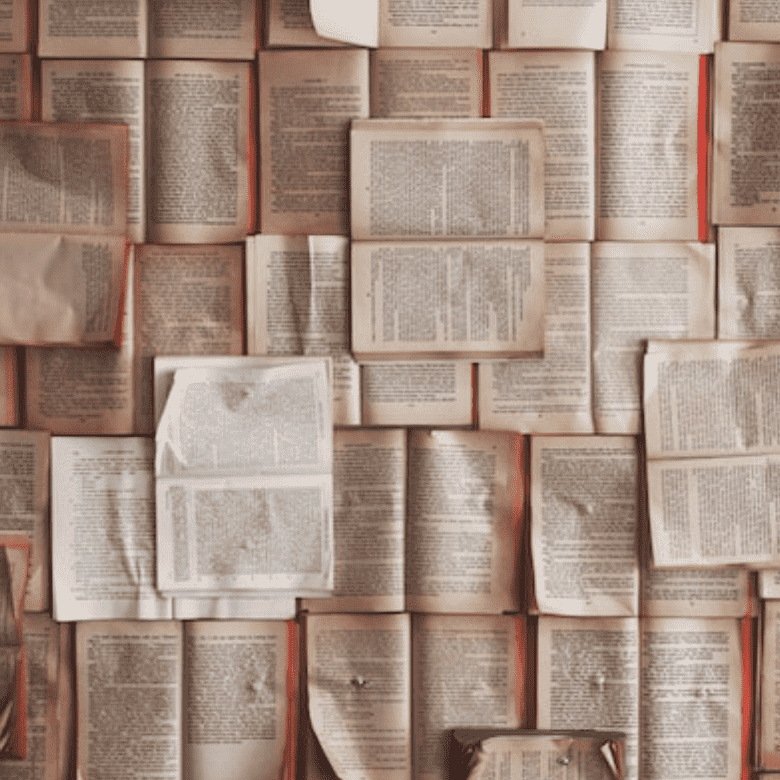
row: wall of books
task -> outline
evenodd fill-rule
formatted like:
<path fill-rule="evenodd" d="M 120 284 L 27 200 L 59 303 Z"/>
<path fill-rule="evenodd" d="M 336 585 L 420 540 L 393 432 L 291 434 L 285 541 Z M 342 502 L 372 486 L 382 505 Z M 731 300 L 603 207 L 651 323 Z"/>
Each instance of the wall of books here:
<path fill-rule="evenodd" d="M 509 780 L 745 780 L 780 768 L 780 11 L 777 0 L 287 0 L 0 0 L 0 758 L 0 777 L 15 780 Z"/>

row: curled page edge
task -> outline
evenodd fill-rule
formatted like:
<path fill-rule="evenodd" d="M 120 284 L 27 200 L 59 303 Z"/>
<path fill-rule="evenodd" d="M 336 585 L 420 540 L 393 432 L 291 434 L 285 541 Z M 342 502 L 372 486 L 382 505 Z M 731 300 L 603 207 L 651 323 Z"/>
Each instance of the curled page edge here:
<path fill-rule="evenodd" d="M 610 741 L 606 741 L 601 745 L 599 749 L 611 773 L 614 780 L 622 780 L 622 776 L 620 756 L 620 749 L 617 743 Z"/>
<path fill-rule="evenodd" d="M 378 2 L 366 0 L 310 0 L 310 10 L 313 24 L 316 32 L 319 36 L 357 45 L 378 48 Z"/>

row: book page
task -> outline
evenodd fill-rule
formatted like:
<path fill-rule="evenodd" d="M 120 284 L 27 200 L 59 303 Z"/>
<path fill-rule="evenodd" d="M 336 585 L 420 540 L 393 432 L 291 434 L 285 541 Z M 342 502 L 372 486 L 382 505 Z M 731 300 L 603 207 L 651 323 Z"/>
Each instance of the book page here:
<path fill-rule="evenodd" d="M 660 567 L 746 565 L 777 568 L 780 564 L 780 486 L 776 477 L 780 464 L 780 454 L 771 455 L 710 458 L 694 458 L 648 461 L 647 474 L 653 557 L 654 565 Z"/>
<path fill-rule="evenodd" d="M 759 744 L 759 761 L 761 768 L 780 770 L 780 693 L 780 600 L 767 600 L 764 604 L 763 632 L 760 677 L 761 694 L 758 721 L 760 730 L 758 734 Z"/>
<path fill-rule="evenodd" d="M 737 43 L 726 42 L 715 45 L 714 148 L 713 173 L 711 197 L 714 222 L 718 224 L 753 225 L 780 225 L 780 185 L 777 180 L 776 170 L 780 155 L 780 143 L 775 133 L 776 91 L 780 85 L 780 45 L 768 43 Z"/>
<path fill-rule="evenodd" d="M 0 346 L 0 426 L 18 426 L 19 413 L 18 408 L 18 388 L 17 373 L 18 363 L 15 349 L 10 346 Z"/>
<path fill-rule="evenodd" d="M 308 0 L 314 27 L 319 36 L 364 47 L 378 47 L 379 17 L 378 0 Z"/>
<path fill-rule="evenodd" d="M 544 48 L 581 48 L 598 50 L 605 49 L 607 12 L 607 0 L 508 0 L 508 46 L 513 49 Z"/>
<path fill-rule="evenodd" d="M 33 111 L 32 62 L 32 55 L 12 54 L 0 54 L 0 115 L 0 119 L 12 119 L 31 120 Z M 3 46 L 1 21 L 0 23 L 0 52 Z"/>
<path fill-rule="evenodd" d="M 362 425 L 367 426 L 373 425 L 406 426 L 422 425 L 431 426 L 472 426 L 472 397 L 473 393 L 472 364 L 465 361 L 394 361 L 365 363 L 360 366 L 362 398 Z"/>
<path fill-rule="evenodd" d="M 147 2 L 143 0 L 129 0 L 125 2 L 104 2 L 86 3 L 80 0 L 41 0 L 39 12 L 39 33 L 38 56 L 43 57 L 97 57 L 142 58 L 147 57 Z"/>
<path fill-rule="evenodd" d="M 20 53 L 30 51 L 30 16 L 31 12 L 28 0 L 4 0 L 2 17 L 0 17 L 0 52 L 9 53 Z"/>
<path fill-rule="evenodd" d="M 126 280 L 126 244 L 125 237 L 18 233 L 3 233 L 0 251 L 0 277 L 5 281 L 0 287 L 0 342 L 29 345 L 95 345 L 115 341 Z"/>
<path fill-rule="evenodd" d="M 297 649 L 288 647 L 289 625 L 282 621 L 195 621 L 184 625 L 184 680 L 183 777 L 193 780 L 275 780 L 281 777 L 288 737 L 288 712 L 291 696 L 288 686 L 288 656 Z"/>
<path fill-rule="evenodd" d="M 126 232 L 128 132 L 125 126 L 77 123 L 9 122 L 0 123 L 0 167 L 2 171 L 0 225 L 3 231 L 87 234 L 98 236 L 124 236 Z"/>
<path fill-rule="evenodd" d="M 115 775 L 118 767 L 162 780 L 182 780 L 182 677 L 183 673 L 182 624 L 175 621 L 138 622 L 134 621 L 101 622 L 81 623 L 76 624 L 77 730 L 77 777 L 81 780 Z"/>
<path fill-rule="evenodd" d="M 253 222 L 250 189 L 253 178 L 253 140 L 250 124 L 254 87 L 249 64 L 240 62 L 163 60 L 146 63 L 147 203 L 147 238 L 150 243 L 222 243 L 243 241 Z"/>
<path fill-rule="evenodd" d="M 333 597 L 305 600 L 302 607 L 312 612 L 404 612 L 405 546 L 407 461 L 406 432 L 401 429 L 369 430 L 337 430 L 334 434 L 334 586 Z"/>
<path fill-rule="evenodd" d="M 708 457 L 746 454 L 777 453 L 780 449 L 780 430 L 777 373 L 780 369 L 780 344 L 774 342 L 748 341 L 650 341 L 644 367 L 644 407 L 647 454 L 649 459 L 661 458 Z"/>
<path fill-rule="evenodd" d="M 695 773 L 701 778 L 727 780 L 740 777 L 742 762 L 742 667 L 739 623 L 736 619 L 688 618 L 650 618 L 641 622 L 641 717 L 640 764 L 643 777 L 670 780 Z"/>
<path fill-rule="evenodd" d="M 491 116 L 505 118 L 540 119 L 544 122 L 545 142 L 545 240 L 594 241 L 595 234 L 595 53 L 572 51 L 513 51 L 489 53 Z"/>
<path fill-rule="evenodd" d="M 404 49 L 382 48 L 370 52 L 371 76 L 371 117 L 408 119 L 419 118 L 439 119 L 481 117 L 482 111 L 483 53 L 478 49 Z"/>
<path fill-rule="evenodd" d="M 406 544 L 406 582 L 407 610 L 423 612 L 495 613 L 519 611 L 519 552 L 522 533 L 525 489 L 523 473 L 524 442 L 521 436 L 505 432 L 467 431 L 413 431 L 409 433 L 409 477 Z"/>
<path fill-rule="evenodd" d="M 591 401 L 590 244 L 573 243 L 544 243 L 546 300 L 544 343 L 544 357 L 504 361 L 484 361 L 478 365 L 479 426 L 483 428 L 509 429 L 525 433 L 594 433 Z"/>
<path fill-rule="evenodd" d="M 608 51 L 600 56 L 597 78 L 597 133 L 598 143 L 596 236 L 602 240 L 625 241 L 654 241 L 661 237 L 669 241 L 696 241 L 699 235 L 697 153 L 699 56 L 692 54 Z"/>
<path fill-rule="evenodd" d="M 412 715 L 411 652 L 411 618 L 408 613 L 375 615 L 331 615 L 309 616 L 305 619 L 309 717 L 316 737 L 339 780 L 411 780 L 411 723 Z"/>
<path fill-rule="evenodd" d="M 265 4 L 266 41 L 269 48 L 278 47 L 343 47 L 344 43 L 317 35 L 311 15 L 309 0 L 268 0 Z"/>
<path fill-rule="evenodd" d="M 58 122 L 122 123 L 128 125 L 128 193 L 127 214 L 128 236 L 133 243 L 143 243 L 146 235 L 144 105 L 144 62 L 135 60 L 45 60 L 41 64 L 41 116 L 44 121 Z"/>
<path fill-rule="evenodd" d="M 149 11 L 149 58 L 178 58 L 244 60 L 254 60 L 256 45 L 256 3 L 260 0 L 155 0 Z"/>
<path fill-rule="evenodd" d="M 20 532 L 29 542 L 29 559 L 24 609 L 31 612 L 49 610 L 49 578 L 50 564 L 49 541 L 49 458 L 50 436 L 48 432 L 13 430 L 0 430 L 0 520 L 4 534 Z"/>
<path fill-rule="evenodd" d="M 716 0 L 685 0 L 673 3 L 666 3 L 655 0 L 640 2 L 633 0 L 610 0 L 608 7 L 607 39 L 609 49 L 636 50 L 652 50 L 697 53 L 702 54 L 712 53 L 714 42 L 721 39 L 722 19 L 722 4 Z"/>
<path fill-rule="evenodd" d="M 324 51 L 263 51 L 259 53 L 260 171 L 260 229 L 262 233 L 345 235 L 349 233 L 348 138 L 350 119 L 369 116 L 369 63 L 367 50 L 349 50 Z"/>
<path fill-rule="evenodd" d="M 492 0 L 461 0 L 457 3 L 452 3 L 447 0 L 427 0 L 411 3 L 406 0 L 378 0 L 378 43 L 380 47 L 449 47 L 490 49 L 492 45 Z"/>
<path fill-rule="evenodd" d="M 209 592 L 220 596 L 227 591 L 330 592 L 333 586 L 332 422 L 327 363 L 321 360 L 266 368 L 177 370 L 157 432 L 156 482 L 158 586 L 163 592 Z"/>
<path fill-rule="evenodd" d="M 463 360 L 494 357 L 503 358 L 542 353 L 544 337 L 544 244 L 539 241 L 506 241 L 421 242 L 358 242 L 352 244 L 352 350 L 357 360 L 454 358 Z"/>
<path fill-rule="evenodd" d="M 341 236 L 281 236 L 258 235 L 247 238 L 247 354 L 282 356 L 331 356 L 333 367 L 334 425 L 360 425 L 360 368 L 350 355 L 349 272 L 349 240 Z"/>
<path fill-rule="evenodd" d="M 537 727 L 559 729 L 601 729 L 623 731 L 626 735 L 623 772 L 624 780 L 638 780 L 639 770 L 640 682 L 639 621 L 635 618 L 573 618 L 540 616 L 538 626 Z"/>
<path fill-rule="evenodd" d="M 780 338 L 780 228 L 762 227 L 721 227 L 718 232 L 718 339 L 775 339 Z"/>
<path fill-rule="evenodd" d="M 171 616 L 170 602 L 158 594 L 155 585 L 155 536 L 153 442 L 145 438 L 55 437 L 52 441 L 52 517 L 53 613 L 56 620 L 145 619 L 167 618 Z"/>
<path fill-rule="evenodd" d="M 435 121 L 373 119 L 353 122 L 351 126 L 351 226 L 353 239 L 364 240 L 468 238 L 540 238 L 544 236 L 544 144 L 541 123 L 536 121 L 487 119 Z"/>
<path fill-rule="evenodd" d="M 27 347 L 24 352 L 26 397 L 25 402 L 26 426 L 60 435 L 116 435 L 133 433 L 133 405 L 135 389 L 133 379 L 133 247 L 131 244 L 121 335 L 121 347 Z"/>
<path fill-rule="evenodd" d="M 761 599 L 776 599 L 780 600 L 780 570 L 768 569 L 764 569 L 758 572 L 758 597 Z"/>
<path fill-rule="evenodd" d="M 668 617 L 688 617 L 692 615 L 703 617 L 729 617 L 740 618 L 751 614 L 753 605 L 748 571 L 743 568 L 660 569 L 647 567 L 641 571 L 642 585 L 641 607 L 643 616 Z"/>
<path fill-rule="evenodd" d="M 633 616 L 639 614 L 639 567 L 637 555 L 639 452 L 635 437 L 531 437 L 531 539 L 537 607 L 541 613 L 583 616 Z"/>
<path fill-rule="evenodd" d="M 240 595 L 227 594 L 219 597 L 208 593 L 196 594 L 192 596 L 176 596 L 173 600 L 173 618 L 177 620 L 294 620 L 296 616 L 296 599 L 294 595 L 270 596 L 261 593 Z"/>
<path fill-rule="evenodd" d="M 728 16 L 728 41 L 780 41 L 780 8 L 771 0 L 730 0 Z"/>
<path fill-rule="evenodd" d="M 450 615 L 416 614 L 412 617 L 413 707 L 413 758 L 414 776 L 419 780 L 444 780 L 448 777 L 447 730 L 460 727 L 516 728 L 527 726 L 533 716 L 521 710 L 526 697 L 524 648 L 526 627 L 523 618 L 504 615 Z"/>
<path fill-rule="evenodd" d="M 198 245 L 194 246 L 165 246 L 145 245 L 137 248 L 135 269 L 134 352 L 135 432 L 149 434 L 155 432 L 153 394 L 153 358 L 157 355 L 241 355 L 243 350 L 243 277 L 241 246 Z"/>
<path fill-rule="evenodd" d="M 593 401 L 596 430 L 601 433 L 636 434 L 640 432 L 642 415 L 641 390 L 642 360 L 647 339 L 713 338 L 715 331 L 715 246 L 704 244 L 660 243 L 634 244 L 607 242 L 594 244 L 592 250 L 592 293 Z"/>

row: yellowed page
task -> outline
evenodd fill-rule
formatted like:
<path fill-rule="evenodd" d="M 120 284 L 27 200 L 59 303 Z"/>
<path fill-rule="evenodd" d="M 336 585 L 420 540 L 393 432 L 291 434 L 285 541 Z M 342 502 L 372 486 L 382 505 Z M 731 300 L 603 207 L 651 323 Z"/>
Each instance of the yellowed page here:
<path fill-rule="evenodd" d="M 17 426 L 19 417 L 18 404 L 18 385 L 17 374 L 18 364 L 15 348 L 8 346 L 0 346 L 0 384 L 0 426 Z"/>
<path fill-rule="evenodd" d="M 591 399 L 590 244 L 572 243 L 546 243 L 544 247 L 546 294 L 544 357 L 502 361 L 484 361 L 478 365 L 479 424 L 481 428 L 508 429 L 524 433 L 594 433 Z"/>
<path fill-rule="evenodd" d="M 147 434 L 154 432 L 153 381 L 153 358 L 157 355 L 241 355 L 243 350 L 243 272 L 241 247 L 212 245 L 184 246 L 167 246 L 145 245 L 137 248 L 135 272 L 134 388 L 135 404 L 135 432 Z"/>
<path fill-rule="evenodd" d="M 447 0 L 425 0 L 411 4 L 405 0 L 378 0 L 378 43 L 380 47 L 477 47 L 481 49 L 492 48 L 492 0 L 461 0 L 457 3 L 452 3 Z"/>
<path fill-rule="evenodd" d="M 780 9 L 773 0 L 730 0 L 728 18 L 728 40 L 733 41 L 756 42 L 760 41 L 773 42 L 780 42 Z"/>
<path fill-rule="evenodd" d="M 365 363 L 360 366 L 362 398 L 362 422 L 364 426 L 381 425 L 472 426 L 472 397 L 473 393 L 472 364 L 464 361 L 394 361 Z"/>
<path fill-rule="evenodd" d="M 640 687 L 639 620 L 635 618 L 582 618 L 541 616 L 538 623 L 537 716 L 537 728 L 570 729 L 601 729 L 622 731 L 626 733 L 623 773 L 624 780 L 635 780 L 639 777 L 640 719 Z"/>
<path fill-rule="evenodd" d="M 125 126 L 76 123 L 8 122 L 1 124 L 0 169 L 2 170 L 0 228 L 4 231 L 80 234 L 88 233 L 97 236 L 124 236 L 126 232 L 128 132 Z"/>
<path fill-rule="evenodd" d="M 170 618 L 171 602 L 156 591 L 153 442 L 143 438 L 88 437 L 54 437 L 52 441 L 52 510 L 53 614 L 57 621 L 116 619 L 147 619 Z"/>
<path fill-rule="evenodd" d="M 639 574 L 637 532 L 640 514 L 638 499 L 639 477 L 639 451 L 635 437 L 597 436 L 559 437 L 534 436 L 531 440 L 531 536 L 536 602 L 540 613 L 580 616 L 626 617 L 639 615 Z"/>
<path fill-rule="evenodd" d="M 182 689 L 183 669 L 182 624 L 175 621 L 145 622 L 125 621 L 101 622 L 76 624 L 76 663 L 78 715 L 76 780 L 89 780 L 113 774 L 121 767 L 151 774 L 160 780 L 179 780 L 183 777 L 181 744 L 182 724 Z"/>
<path fill-rule="evenodd" d="M 0 520 L 5 534 L 19 532 L 29 540 L 30 551 L 27 576 L 27 587 L 24 606 L 25 611 L 36 612 L 48 610 L 50 605 L 49 588 L 50 555 L 49 548 L 49 459 L 50 437 L 48 432 L 13 430 L 0 430 L 0 493 L 4 497 L 0 504 Z"/>
<path fill-rule="evenodd" d="M 352 238 L 360 240 L 470 238 L 540 238 L 544 236 L 544 143 L 541 123 L 536 121 L 501 119 L 405 120 L 374 119 L 352 122 L 350 155 Z"/>
<path fill-rule="evenodd" d="M 742 455 L 738 457 L 692 458 L 648 461 L 647 473 L 653 556 L 654 565 L 660 567 L 745 565 L 776 568 L 780 565 L 780 488 L 775 477 L 780 464 L 780 453 L 758 456 Z"/>
<path fill-rule="evenodd" d="M 254 60 L 256 46 L 256 5 L 259 0 L 157 0 L 149 6 L 149 58 L 181 58 L 243 60 Z"/>
<path fill-rule="evenodd" d="M 593 390 L 594 419 L 598 433 L 636 434 L 641 432 L 642 407 L 641 388 L 642 361 L 647 339 L 713 338 L 715 333 L 715 246 L 706 244 L 602 242 L 592 246 L 591 304 L 592 308 Z"/>
<path fill-rule="evenodd" d="M 460 727 L 515 728 L 528 725 L 521 720 L 515 695 L 521 700 L 524 677 L 524 660 L 517 649 L 525 642 L 525 625 L 522 618 L 503 615 L 449 615 L 417 614 L 412 617 L 413 707 L 413 757 L 414 777 L 418 780 L 444 780 L 448 777 L 447 730 Z"/>
<path fill-rule="evenodd" d="M 754 600 L 751 596 L 748 571 L 743 568 L 698 568 L 660 569 L 648 567 L 641 571 L 642 585 L 641 607 L 643 616 L 664 617 L 688 617 L 693 615 L 703 617 L 729 617 L 740 618 L 752 613 Z"/>
<path fill-rule="evenodd" d="M 146 235 L 144 105 L 144 62 L 137 60 L 44 60 L 41 64 L 41 116 L 44 121 L 57 122 L 123 123 L 128 126 L 128 193 L 127 216 L 128 236 L 133 243 L 143 243 Z"/>
<path fill-rule="evenodd" d="M 758 736 L 760 753 L 759 760 L 761 767 L 767 769 L 780 769 L 780 718 L 777 714 L 780 710 L 780 626 L 780 600 L 766 600 L 764 604 L 763 637 L 758 640 L 763 642 L 762 665 L 760 672 L 760 710 L 758 716 L 759 732 Z"/>
<path fill-rule="evenodd" d="M 715 45 L 714 146 L 713 176 L 711 196 L 714 223 L 732 225 L 780 225 L 780 187 L 776 174 L 780 151 L 775 132 L 776 91 L 780 85 L 780 45 L 771 43 L 739 43 L 726 42 Z"/>
<path fill-rule="evenodd" d="M 147 3 L 143 0 L 132 0 L 120 3 L 85 3 L 80 0 L 40 0 L 38 25 L 39 31 L 38 55 L 42 57 L 97 57 L 142 58 L 147 56 Z"/>
<path fill-rule="evenodd" d="M 0 85 L 0 119 L 11 119 L 32 120 L 33 91 L 32 84 L 32 55 L 14 54 L 0 54 L 0 70 L 4 76 Z M 2 51 L 2 35 L 0 31 L 0 51 Z"/>
<path fill-rule="evenodd" d="M 260 173 L 260 229 L 262 233 L 347 235 L 349 231 L 348 130 L 351 119 L 369 116 L 369 64 L 367 51 L 350 49 L 327 51 L 264 51 L 259 53 Z"/>
<path fill-rule="evenodd" d="M 121 305 L 126 279 L 126 245 L 124 237 L 105 236 L 3 233 L 0 251 L 0 276 L 4 280 L 0 288 L 0 342 L 30 345 L 94 345 L 114 341 L 121 314 Z"/>
<path fill-rule="evenodd" d="M 418 431 L 409 433 L 409 488 L 406 541 L 406 580 L 407 610 L 424 612 L 495 613 L 519 610 L 519 553 L 523 524 L 524 478 L 523 474 L 524 444 L 521 436 L 505 432 L 471 431 Z"/>
<path fill-rule="evenodd" d="M 483 53 L 480 49 L 426 49 L 382 48 L 371 52 L 371 117 L 409 119 L 421 118 L 438 119 L 480 117 L 482 113 Z"/>
<path fill-rule="evenodd" d="M 695 54 L 607 51 L 600 57 L 597 78 L 597 135 L 598 141 L 596 235 L 601 240 L 626 241 L 694 241 L 698 239 L 697 140 L 699 57 Z"/>
<path fill-rule="evenodd" d="M 728 456 L 746 454 L 779 453 L 780 447 L 780 407 L 777 402 L 778 384 L 776 378 L 780 365 L 780 343 L 768 341 L 687 341 L 650 341 L 644 367 L 644 408 L 647 454 L 649 459 Z"/>
<path fill-rule="evenodd" d="M 599 50 L 605 48 L 607 11 L 607 0 L 508 0 L 508 48 L 581 48 Z"/>
<path fill-rule="evenodd" d="M 670 780 L 691 774 L 694 766 L 697 776 L 707 780 L 728 780 L 741 777 L 742 755 L 742 667 L 739 623 L 736 619 L 688 618 L 650 618 L 641 622 L 641 677 L 642 681 L 640 758 L 643 779 Z"/>
<path fill-rule="evenodd" d="M 339 780 L 411 780 L 412 656 L 410 614 L 385 615 L 319 615 L 305 618 L 309 717 L 315 734 Z"/>
<path fill-rule="evenodd" d="M 352 245 L 351 263 L 352 269 L 352 350 L 357 360 L 408 359 L 442 359 L 508 358 L 541 353 L 544 345 L 544 244 L 540 241 L 502 241 L 400 242 L 357 242 Z"/>
<path fill-rule="evenodd" d="M 609 49 L 670 51 L 703 54 L 712 53 L 714 42 L 720 40 L 723 20 L 723 5 L 717 0 L 684 0 L 674 3 L 655 2 L 651 0 L 639 3 L 629 0 L 610 0 L 608 7 L 607 36 Z"/>
<path fill-rule="evenodd" d="M 265 12 L 266 42 L 268 47 L 340 47 L 346 45 L 339 41 L 319 36 L 315 31 L 308 0 L 269 0 L 265 5 Z"/>
<path fill-rule="evenodd" d="M 147 201 L 147 240 L 151 243 L 223 243 L 243 241 L 250 228 L 253 132 L 250 126 L 251 102 L 254 98 L 254 86 L 249 64 L 245 62 L 227 62 L 159 60 L 146 65 Z"/>
<path fill-rule="evenodd" d="M 312 355 L 328 355 L 333 360 L 334 425 L 360 425 L 360 369 L 350 353 L 349 312 L 349 241 L 343 236 L 275 236 L 263 234 L 247 237 L 247 354 L 283 356 Z"/>
<path fill-rule="evenodd" d="M 764 227 L 721 227 L 718 232 L 718 339 L 775 339 L 780 338 L 780 243 L 780 228 Z"/>
<path fill-rule="evenodd" d="M 133 248 L 131 245 L 124 308 L 120 347 L 29 347 L 25 349 L 25 407 L 27 427 L 49 431 L 57 435 L 117 435 L 133 433 L 133 408 L 135 388 L 133 381 Z"/>
<path fill-rule="evenodd" d="M 4 12 L 0 27 L 0 52 L 9 53 L 20 53 L 30 51 L 31 37 L 30 19 L 32 12 L 28 0 L 4 0 Z"/>
<path fill-rule="evenodd" d="M 334 434 L 334 586 L 333 597 L 303 600 L 303 608 L 313 612 L 400 612 L 404 610 L 405 548 L 407 460 L 406 433 L 401 429 L 367 430 L 336 430 Z"/>
<path fill-rule="evenodd" d="M 184 629 L 185 664 L 184 669 L 184 699 L 186 707 L 182 732 L 183 776 L 195 780 L 278 780 L 282 775 L 284 752 L 287 747 L 289 698 L 287 669 L 288 655 L 288 624 L 283 621 L 197 621 L 186 623 Z"/>
<path fill-rule="evenodd" d="M 503 118 L 540 119 L 544 122 L 545 142 L 545 238 L 549 241 L 593 241 L 595 237 L 595 75 L 596 61 L 594 51 L 527 51 L 493 52 L 489 54 L 491 116 Z"/>

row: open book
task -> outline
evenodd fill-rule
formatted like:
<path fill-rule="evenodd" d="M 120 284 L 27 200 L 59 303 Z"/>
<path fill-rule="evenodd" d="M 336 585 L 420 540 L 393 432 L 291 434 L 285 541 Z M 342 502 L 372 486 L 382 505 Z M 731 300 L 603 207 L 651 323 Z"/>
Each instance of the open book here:
<path fill-rule="evenodd" d="M 377 430 L 336 430 L 334 440 L 335 569 L 333 598 L 307 599 L 303 606 L 313 612 L 407 611 L 489 613 L 518 610 L 520 606 L 519 559 L 524 498 L 523 479 L 523 437 L 503 432 L 479 431 L 413 431 L 408 433 L 398 429 Z"/>
<path fill-rule="evenodd" d="M 127 128 L 115 125 L 57 124 L 5 121 L 0 127 L 0 162 L 3 172 L 2 190 L 0 274 L 5 281 L 0 288 L 0 343 L 37 344 L 83 344 L 109 342 L 118 337 L 126 268 Z"/>
<path fill-rule="evenodd" d="M 183 780 L 276 780 L 283 776 L 292 777 L 297 691 L 297 632 L 294 624 L 282 622 L 217 621 L 213 622 L 116 622 L 78 623 L 76 628 L 77 732 L 77 772 L 82 780 L 97 779 L 118 764 L 154 776 Z"/>
<path fill-rule="evenodd" d="M 358 361 L 387 358 L 505 357 L 542 352 L 544 324 L 543 236 L 544 232 L 544 146 L 540 121 L 483 119 L 442 121 L 354 120 L 351 133 L 352 283 L 352 349 Z"/>
<path fill-rule="evenodd" d="M 86 3 L 67 0 L 40 0 L 38 55 L 44 57 L 185 58 L 239 60 L 253 60 L 256 48 L 256 5 L 259 0 L 213 0 L 195 5 L 183 0 L 126 0 L 120 3 Z"/>
<path fill-rule="evenodd" d="M 254 104 L 254 84 L 249 64 L 242 62 L 103 60 L 44 60 L 41 78 L 42 115 L 45 120 L 83 122 L 122 121 L 128 125 L 129 140 L 128 165 L 129 186 L 128 219 L 129 234 L 134 243 L 220 243 L 242 241 L 254 224 L 253 200 L 255 159 L 251 117 Z"/>
<path fill-rule="evenodd" d="M 524 618 L 517 616 L 441 615 L 404 613 L 392 615 L 318 615 L 305 618 L 305 642 L 308 708 L 312 743 L 308 751 L 304 776 L 310 780 L 373 778 L 380 780 L 444 780 L 449 777 L 447 731 L 459 727 L 515 728 L 528 725 L 527 678 L 527 632 Z"/>
<path fill-rule="evenodd" d="M 156 433 L 157 588 L 164 593 L 185 595 L 205 592 L 214 596 L 263 593 L 267 596 L 329 593 L 333 586 L 333 532 L 332 419 L 329 368 L 327 360 L 289 361 L 276 367 L 187 368 L 175 370 Z"/>
<path fill-rule="evenodd" d="M 778 438 L 780 343 L 754 341 L 650 342 L 645 360 L 644 394 L 648 490 L 654 564 L 661 566 L 700 566 L 741 564 L 776 568 L 780 563 L 780 526 L 778 519 L 780 488 L 776 475 L 780 464 L 780 442 Z"/>

